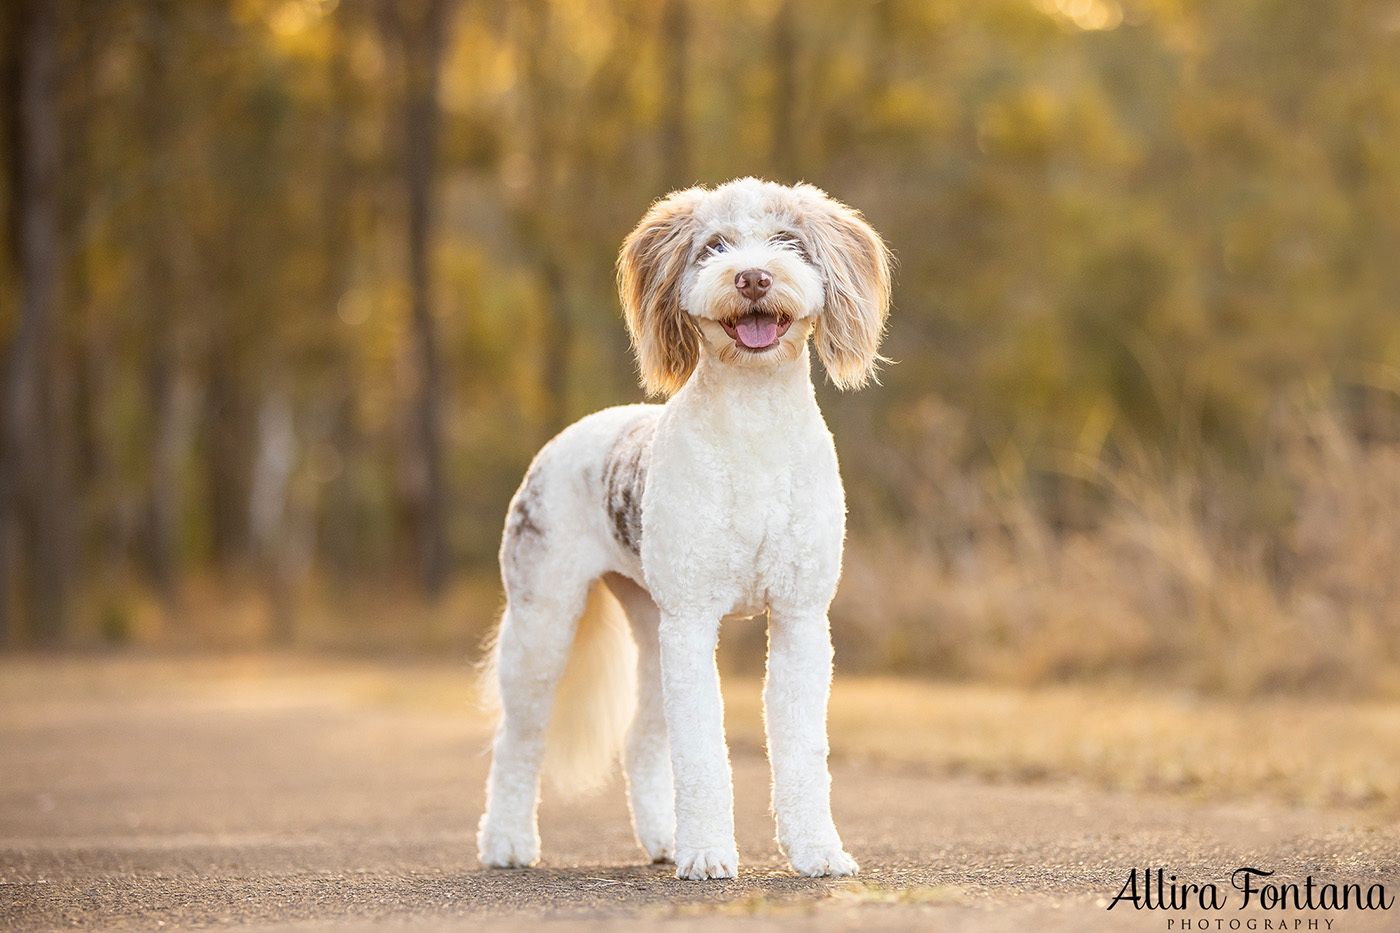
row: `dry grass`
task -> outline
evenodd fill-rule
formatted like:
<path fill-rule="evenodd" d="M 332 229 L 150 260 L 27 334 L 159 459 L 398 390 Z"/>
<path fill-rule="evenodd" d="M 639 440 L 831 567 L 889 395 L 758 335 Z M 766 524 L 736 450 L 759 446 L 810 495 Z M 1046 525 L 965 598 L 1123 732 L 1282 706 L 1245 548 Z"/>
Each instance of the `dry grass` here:
<path fill-rule="evenodd" d="M 1224 696 L 1400 697 L 1400 443 L 1358 440 L 1340 416 L 1320 405 L 1281 404 L 1273 419 L 1266 459 L 1254 476 L 1195 457 L 1166 462 L 1145 452 L 1104 454 L 1103 432 L 1088 432 L 1080 449 L 1065 452 L 1046 492 L 1045 476 L 1010 454 L 988 469 L 975 470 L 967 418 L 933 402 L 908 407 L 904 426 L 853 438 L 855 455 L 846 458 L 854 522 L 841 587 L 831 616 L 842 670 L 1027 686 L 1060 683 L 1138 683 Z M 164 606 L 129 579 L 91 587 L 69 642 L 79 647 L 110 643 L 183 648 L 257 649 L 275 639 L 274 617 L 290 618 L 291 643 L 303 648 L 405 656 L 470 656 L 494 623 L 501 602 L 499 584 L 489 567 L 473 578 L 462 577 L 434 604 L 393 573 L 365 580 L 310 574 L 276 601 L 259 577 L 194 576 L 184 580 L 177 605 Z M 761 672 L 765 641 L 761 626 L 727 628 L 721 650 L 727 666 L 747 673 Z M 884 519 L 868 491 L 875 488 L 900 491 Z"/>
<path fill-rule="evenodd" d="M 853 538 L 833 618 L 839 656 L 849 669 L 929 674 L 1019 684 L 1130 679 L 1233 696 L 1289 694 L 1388 696 L 1400 695 L 1400 446 L 1362 443 L 1329 412 L 1297 406 L 1280 411 L 1264 473 L 1253 477 L 1199 463 L 1169 467 L 1141 452 L 1109 466 L 1097 450 L 1066 453 L 1062 466 L 1060 499 L 1080 499 L 1073 521 L 1049 521 L 1044 500 L 1027 492 L 1025 466 L 1016 462 L 980 476 L 957 467 L 963 421 L 936 405 L 912 433 L 926 440 L 900 481 L 911 490 L 909 524 L 904 535 L 870 534 Z"/>
<path fill-rule="evenodd" d="M 357 578 L 311 573 L 290 592 L 274 595 L 265 578 L 250 574 L 191 574 L 182 580 L 174 605 L 163 604 L 148 587 L 131 578 L 90 586 L 80 602 L 66 645 L 73 648 L 127 647 L 200 651 L 257 651 L 279 641 L 275 618 L 284 613 L 291 618 L 283 641 L 300 649 L 402 658 L 473 655 L 498 618 L 503 599 L 495 573 L 458 577 L 437 601 L 427 600 L 411 580 L 390 574 Z"/>
<path fill-rule="evenodd" d="M 1011 781 L 1081 781 L 1114 789 L 1176 793 L 1223 799 L 1261 797 L 1295 804 L 1400 807 L 1400 702 L 1263 698 L 1241 703 L 1223 699 L 1121 687 L 1051 686 L 1029 688 L 933 683 L 883 678 L 837 678 L 833 691 L 829 726 L 833 757 L 928 768 L 932 773 Z M 731 677 L 726 680 L 727 728 L 732 741 L 750 746 L 763 744 L 759 681 Z"/>
<path fill-rule="evenodd" d="M 1261 698 L 1244 703 L 1177 692 L 1104 686 L 1021 687 L 940 683 L 884 678 L 837 677 L 831 702 L 830 729 L 833 756 L 998 781 L 1081 781 L 1104 787 L 1228 799 L 1249 797 L 1289 803 L 1400 808 L 1400 702 Z M 471 674 L 464 663 L 375 661 L 262 653 L 221 656 L 132 655 L 0 659 L 0 720 L 46 720 L 46 709 L 71 704 L 213 704 L 235 716 L 240 709 L 341 705 L 371 709 L 408 709 L 471 729 L 484 741 L 490 729 L 476 705 Z M 764 745 L 759 679 L 729 674 L 724 678 L 727 732 L 735 748 L 757 751 Z"/>

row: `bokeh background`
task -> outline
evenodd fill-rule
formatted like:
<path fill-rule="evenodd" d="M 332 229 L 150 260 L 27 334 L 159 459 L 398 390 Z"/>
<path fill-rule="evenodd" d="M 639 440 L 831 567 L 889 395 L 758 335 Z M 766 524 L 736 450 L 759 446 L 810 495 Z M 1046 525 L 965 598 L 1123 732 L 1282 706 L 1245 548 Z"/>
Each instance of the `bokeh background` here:
<path fill-rule="evenodd" d="M 1150 682 L 1217 693 L 1400 694 L 1400 3 L 1395 0 L 237 0 L 11 0 L 3 10 L 3 249 L 0 253 L 0 637 L 8 648 L 261 647 L 468 655 L 492 623 L 500 600 L 494 560 L 506 504 L 535 450 L 563 425 L 598 407 L 642 399 L 615 296 L 616 247 L 650 202 L 673 188 L 749 174 L 814 183 L 865 212 L 900 261 L 882 384 L 853 395 L 817 387 L 842 460 L 850 511 L 847 569 L 833 615 L 839 669 L 1026 684 L 1070 680 Z M 761 669 L 762 626 L 725 631 L 726 664 Z"/>

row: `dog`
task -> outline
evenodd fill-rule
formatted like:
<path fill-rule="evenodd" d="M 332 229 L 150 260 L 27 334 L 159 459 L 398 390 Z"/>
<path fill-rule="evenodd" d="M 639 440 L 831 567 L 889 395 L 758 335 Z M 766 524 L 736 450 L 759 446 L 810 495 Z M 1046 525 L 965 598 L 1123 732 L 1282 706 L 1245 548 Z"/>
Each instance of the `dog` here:
<path fill-rule="evenodd" d="M 680 880 L 734 878 L 738 871 L 731 778 L 715 654 L 720 623 L 725 617 L 768 615 L 768 658 L 763 698 L 778 841 L 796 873 L 812 877 L 856 874 L 831 817 L 826 721 L 833 657 L 827 611 L 840 575 L 846 509 L 834 445 L 815 400 L 808 341 L 837 388 L 856 389 L 874 377 L 890 302 L 892 253 L 858 212 L 813 187 L 742 178 L 717 187 L 680 190 L 655 203 L 623 244 L 618 263 L 619 292 L 644 387 L 669 401 L 608 408 L 567 427 L 538 453 L 508 509 L 499 558 L 507 603 L 486 664 L 485 685 L 497 697 L 500 713 L 477 842 L 480 861 L 491 867 L 530 867 L 540 856 L 537 814 L 542 766 L 566 792 L 601 782 L 621 752 L 635 835 L 653 862 L 674 861 Z"/>

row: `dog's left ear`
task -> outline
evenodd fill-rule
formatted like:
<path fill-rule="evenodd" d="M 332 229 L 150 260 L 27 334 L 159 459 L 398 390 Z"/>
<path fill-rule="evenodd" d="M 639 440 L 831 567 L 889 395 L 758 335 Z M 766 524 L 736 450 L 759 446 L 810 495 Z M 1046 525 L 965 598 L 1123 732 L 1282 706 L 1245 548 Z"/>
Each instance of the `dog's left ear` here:
<path fill-rule="evenodd" d="M 700 357 L 700 334 L 697 325 L 680 307 L 681 280 L 691 253 L 695 207 L 707 192 L 702 187 L 674 192 L 655 204 L 624 242 L 618 261 L 618 285 L 626 321 L 638 362 L 644 387 L 649 394 L 671 395 L 683 386 L 697 365 Z"/>
<path fill-rule="evenodd" d="M 880 237 L 858 211 L 828 197 L 817 189 L 802 185 L 820 198 L 806 214 L 806 231 L 811 254 L 825 274 L 825 306 L 816 323 L 814 337 L 817 352 L 835 385 L 842 389 L 860 388 L 874 377 L 876 364 L 886 361 L 877 353 L 888 315 L 891 292 L 892 255 Z"/>

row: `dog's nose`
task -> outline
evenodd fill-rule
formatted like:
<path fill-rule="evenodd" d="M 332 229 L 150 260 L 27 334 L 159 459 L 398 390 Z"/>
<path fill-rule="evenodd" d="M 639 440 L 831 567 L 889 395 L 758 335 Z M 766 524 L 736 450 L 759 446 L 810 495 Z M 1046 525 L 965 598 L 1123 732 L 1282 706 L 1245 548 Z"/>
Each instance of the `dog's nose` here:
<path fill-rule="evenodd" d="M 746 298 L 754 302 L 764 296 L 772 285 L 772 277 L 768 271 L 760 269 L 751 269 L 737 274 L 735 280 L 735 288 Z"/>

